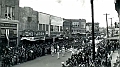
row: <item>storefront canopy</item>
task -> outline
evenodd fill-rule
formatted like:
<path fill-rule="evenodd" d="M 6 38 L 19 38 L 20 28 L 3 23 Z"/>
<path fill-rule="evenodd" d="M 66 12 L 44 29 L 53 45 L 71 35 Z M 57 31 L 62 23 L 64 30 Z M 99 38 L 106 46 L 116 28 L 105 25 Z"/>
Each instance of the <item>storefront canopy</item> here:
<path fill-rule="evenodd" d="M 110 40 L 119 40 L 119 39 L 118 35 L 117 37 L 112 37 L 106 39 Z"/>

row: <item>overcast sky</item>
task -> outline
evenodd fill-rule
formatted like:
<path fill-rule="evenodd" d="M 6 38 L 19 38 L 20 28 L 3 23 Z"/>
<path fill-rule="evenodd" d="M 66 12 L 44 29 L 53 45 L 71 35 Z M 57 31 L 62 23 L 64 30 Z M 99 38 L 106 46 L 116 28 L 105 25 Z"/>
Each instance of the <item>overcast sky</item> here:
<path fill-rule="evenodd" d="M 25 7 L 23 6 L 31 7 L 35 10 L 37 11 L 46 13 L 60 17 L 68 19 L 85 19 L 88 21 L 86 22 L 91 22 L 91 7 L 90 0 L 20 0 L 20 7 Z M 94 8 L 95 22 L 99 22 L 100 23 L 100 27 L 106 27 L 106 20 L 105 15 L 102 14 L 108 13 L 111 14 L 107 17 L 110 18 L 113 17 L 113 22 L 118 21 L 118 16 L 116 10 L 115 12 L 114 0 L 94 0 Z M 108 20 L 108 21 L 109 26 L 111 22 L 109 18 Z"/>

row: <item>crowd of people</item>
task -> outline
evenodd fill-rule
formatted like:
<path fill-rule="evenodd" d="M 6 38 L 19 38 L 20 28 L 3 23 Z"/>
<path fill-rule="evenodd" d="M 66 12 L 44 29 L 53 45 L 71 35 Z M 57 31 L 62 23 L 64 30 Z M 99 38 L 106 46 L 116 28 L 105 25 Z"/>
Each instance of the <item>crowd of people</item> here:
<path fill-rule="evenodd" d="M 97 44 L 96 45 L 95 60 L 93 60 L 93 52 L 92 48 L 93 50 L 92 45 L 91 43 L 88 43 L 80 45 L 80 46 L 81 47 L 77 48 L 77 52 L 76 53 L 72 53 L 71 57 L 67 59 L 69 60 L 66 61 L 66 66 L 64 64 L 63 67 L 75 67 L 75 66 L 80 67 L 99 67 L 104 66 L 111 67 L 111 64 L 112 54 L 115 50 L 119 48 L 118 44 L 119 46 L 119 43 L 117 42 L 110 41 L 106 46 L 106 42 L 107 41 L 103 40 Z"/>
<path fill-rule="evenodd" d="M 111 62 L 112 56 L 111 58 L 112 52 L 113 52 L 117 49 L 119 48 L 119 43 L 117 42 L 111 41 L 108 43 L 107 44 L 105 40 L 103 40 L 97 44 L 96 45 L 96 49 L 97 49 L 95 53 L 95 60 L 93 60 L 93 47 L 91 43 L 87 43 L 83 42 L 84 40 L 83 41 L 80 37 L 80 39 L 77 39 L 77 41 L 73 40 L 72 41 L 66 40 L 59 40 L 55 42 L 49 42 L 37 44 L 34 43 L 30 44 L 23 44 L 22 46 L 16 47 L 7 47 L 2 50 L 2 56 L 1 54 L 2 60 L 2 65 L 0 66 L 5 67 L 11 67 L 11 66 L 19 64 L 25 62 L 35 59 L 35 58 L 43 56 L 47 54 L 51 54 L 53 57 L 56 52 L 58 56 L 57 55 L 58 60 L 60 58 L 59 53 L 62 52 L 62 56 L 65 56 L 65 50 L 69 49 L 71 47 L 69 46 L 73 46 L 71 50 L 72 52 L 71 51 L 71 56 L 66 62 L 66 63 L 65 67 L 67 66 L 68 67 L 72 67 L 76 66 L 81 67 L 93 67 L 91 66 L 99 67 L 103 65 L 107 65 L 107 67 L 111 67 L 110 64 L 111 66 Z M 77 45 L 78 43 L 77 47 L 74 46 L 76 41 Z M 72 44 L 74 45 L 70 45 L 71 44 Z M 61 50 L 63 51 L 60 51 Z"/>
<path fill-rule="evenodd" d="M 38 44 L 37 42 L 37 44 L 33 42 L 34 43 L 25 43 L 18 47 L 7 47 L 2 50 L 2 54 L 1 57 L 2 59 L 2 63 L 1 67 L 9 67 L 19 64 L 32 60 L 36 59 L 38 57 L 44 56 L 48 54 L 51 54 L 52 50 L 51 52 L 52 48 L 51 48 L 53 45 L 54 49 L 54 53 L 52 55 L 55 53 L 61 52 L 59 51 L 63 49 L 63 44 L 64 46 L 64 50 L 67 48 L 65 48 L 68 44 L 68 40 L 57 40 L 59 41 L 51 42 L 46 42 L 40 43 Z M 60 56 L 56 57 L 59 58 L 59 57 Z"/>
<path fill-rule="evenodd" d="M 17 47 L 7 47 L 3 49 L 3 54 L 1 55 L 2 59 L 2 65 L 0 66 L 4 67 L 8 67 L 18 64 L 28 61 L 32 60 L 38 57 L 43 56 L 46 54 L 50 54 L 50 48 L 48 47 L 49 45 L 49 43 L 46 43 L 42 44 L 27 44 L 27 47 L 23 46 L 26 44 L 22 44 L 24 45 L 20 47 L 21 46 Z"/>

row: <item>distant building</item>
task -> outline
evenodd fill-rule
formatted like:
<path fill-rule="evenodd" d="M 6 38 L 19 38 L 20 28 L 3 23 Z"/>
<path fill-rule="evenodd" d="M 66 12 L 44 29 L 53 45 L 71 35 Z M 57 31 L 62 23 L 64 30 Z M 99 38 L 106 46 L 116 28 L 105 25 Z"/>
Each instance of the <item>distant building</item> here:
<path fill-rule="evenodd" d="M 86 20 L 84 19 L 64 19 L 63 25 L 63 29 L 65 33 L 67 31 L 68 33 L 68 30 L 70 34 L 74 34 L 81 33 L 79 34 L 87 32 L 86 31 Z"/>
<path fill-rule="evenodd" d="M 106 34 L 106 29 L 104 27 L 100 27 L 99 30 L 100 33 L 102 33 Z"/>
<path fill-rule="evenodd" d="M 86 24 L 86 32 L 88 32 L 92 33 L 92 24 L 93 23 L 89 22 L 87 23 Z M 99 24 L 100 23 L 96 22 L 94 24 L 94 32 L 97 33 L 99 32 Z"/>
<path fill-rule="evenodd" d="M 72 22 L 69 20 L 65 20 L 64 18 L 63 27 L 63 32 L 65 35 L 69 35 L 67 34 L 71 35 L 72 33 Z"/>

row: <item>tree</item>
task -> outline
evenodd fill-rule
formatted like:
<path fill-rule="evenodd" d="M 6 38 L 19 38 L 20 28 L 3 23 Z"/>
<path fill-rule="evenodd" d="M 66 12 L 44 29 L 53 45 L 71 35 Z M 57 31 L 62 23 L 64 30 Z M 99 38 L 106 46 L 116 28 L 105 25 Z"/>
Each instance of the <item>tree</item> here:
<path fill-rule="evenodd" d="M 118 13 L 119 15 L 120 4 L 120 0 L 115 0 L 115 9 Z"/>

